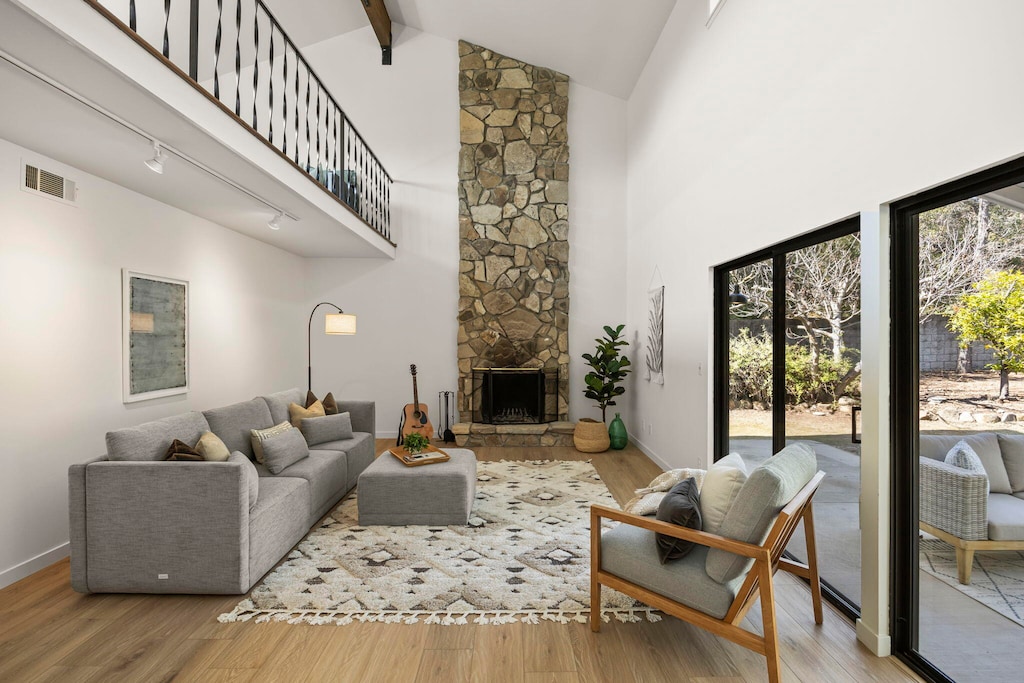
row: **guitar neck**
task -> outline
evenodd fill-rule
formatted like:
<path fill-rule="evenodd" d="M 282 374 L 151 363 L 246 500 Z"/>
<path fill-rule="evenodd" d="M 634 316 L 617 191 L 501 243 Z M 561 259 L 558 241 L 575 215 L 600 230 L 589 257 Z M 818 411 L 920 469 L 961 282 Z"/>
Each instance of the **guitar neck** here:
<path fill-rule="evenodd" d="M 413 377 L 413 383 L 414 401 L 413 403 L 415 411 L 419 411 L 418 391 L 417 384 L 417 379 L 415 374 L 411 377 Z"/>

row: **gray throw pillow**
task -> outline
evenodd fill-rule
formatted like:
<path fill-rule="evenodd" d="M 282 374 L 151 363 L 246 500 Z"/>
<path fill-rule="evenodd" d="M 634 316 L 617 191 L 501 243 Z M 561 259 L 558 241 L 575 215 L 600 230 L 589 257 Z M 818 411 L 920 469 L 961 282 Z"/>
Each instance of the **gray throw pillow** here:
<path fill-rule="evenodd" d="M 226 461 L 232 463 L 239 462 L 246 472 L 245 476 L 247 481 L 248 495 L 248 509 L 251 511 L 255 506 L 258 498 L 259 478 L 258 472 L 250 459 L 239 451 L 234 451 Z"/>
<path fill-rule="evenodd" d="M 344 440 L 353 438 L 353 432 L 350 413 L 345 412 L 321 417 L 303 418 L 301 422 L 301 430 L 309 447 L 333 441 Z"/>
<path fill-rule="evenodd" d="M 987 477 L 987 473 L 981 460 L 976 451 L 964 440 L 959 440 L 947 454 L 944 460 L 945 464 L 951 465 L 974 473 L 986 475 L 986 491 L 989 492 L 990 486 Z"/>
<path fill-rule="evenodd" d="M 306 442 L 299 429 L 291 428 L 263 441 L 264 464 L 272 474 L 278 474 L 291 465 L 309 456 L 309 450 Z"/>
<path fill-rule="evenodd" d="M 696 480 L 691 477 L 675 485 L 665 496 L 659 506 L 656 518 L 662 521 L 700 531 L 702 523 L 699 495 Z M 680 559 L 688 554 L 696 544 L 693 542 L 658 533 L 656 537 L 659 556 L 662 564 L 674 560 Z"/>

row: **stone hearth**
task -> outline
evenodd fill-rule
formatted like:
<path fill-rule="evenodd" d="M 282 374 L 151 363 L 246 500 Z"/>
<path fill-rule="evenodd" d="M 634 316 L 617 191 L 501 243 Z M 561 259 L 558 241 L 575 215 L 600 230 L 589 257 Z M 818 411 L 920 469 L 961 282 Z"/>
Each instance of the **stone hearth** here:
<path fill-rule="evenodd" d="M 540 424 L 521 424 L 499 425 L 476 423 L 461 423 L 454 425 L 453 431 L 458 447 L 493 446 L 573 446 L 573 433 L 576 425 L 571 422 L 560 421 Z"/>

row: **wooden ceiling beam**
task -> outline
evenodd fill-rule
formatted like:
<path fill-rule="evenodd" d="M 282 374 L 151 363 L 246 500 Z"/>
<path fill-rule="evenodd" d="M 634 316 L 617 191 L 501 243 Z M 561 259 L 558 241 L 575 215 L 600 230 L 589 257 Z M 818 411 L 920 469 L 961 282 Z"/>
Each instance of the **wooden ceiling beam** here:
<path fill-rule="evenodd" d="M 391 65 L 392 38 L 391 20 L 383 0 L 361 0 L 363 6 L 380 44 L 382 53 L 382 65 Z"/>

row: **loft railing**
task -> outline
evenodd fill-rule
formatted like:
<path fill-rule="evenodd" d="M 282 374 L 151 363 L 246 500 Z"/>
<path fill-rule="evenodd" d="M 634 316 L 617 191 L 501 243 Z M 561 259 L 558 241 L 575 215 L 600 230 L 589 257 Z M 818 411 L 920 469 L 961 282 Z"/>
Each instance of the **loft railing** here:
<path fill-rule="evenodd" d="M 364 222 L 390 241 L 390 215 L 391 177 L 262 0 L 83 0 L 149 49 L 162 56 L 245 125 L 358 215 Z"/>

